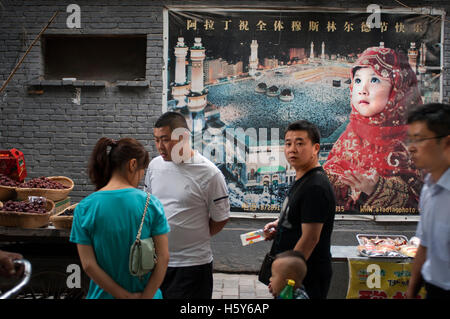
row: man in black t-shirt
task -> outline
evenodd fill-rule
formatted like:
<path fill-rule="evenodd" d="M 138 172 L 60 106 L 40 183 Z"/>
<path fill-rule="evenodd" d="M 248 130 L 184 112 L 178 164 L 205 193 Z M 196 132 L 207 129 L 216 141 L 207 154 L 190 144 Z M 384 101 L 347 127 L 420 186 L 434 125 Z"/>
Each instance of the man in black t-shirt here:
<path fill-rule="evenodd" d="M 329 289 L 332 273 L 330 249 L 335 210 L 335 198 L 332 187 L 325 172 L 318 162 L 318 156 L 320 148 L 320 135 L 317 127 L 307 121 L 302 120 L 290 124 L 286 130 L 284 152 L 287 160 L 296 172 L 296 180 L 290 189 L 281 209 L 280 217 L 273 222 L 267 224 L 264 228 L 266 239 L 275 239 L 270 253 L 274 255 L 287 250 L 301 251 L 307 260 L 307 274 L 303 282 L 307 293 L 311 299 L 325 299 Z"/>

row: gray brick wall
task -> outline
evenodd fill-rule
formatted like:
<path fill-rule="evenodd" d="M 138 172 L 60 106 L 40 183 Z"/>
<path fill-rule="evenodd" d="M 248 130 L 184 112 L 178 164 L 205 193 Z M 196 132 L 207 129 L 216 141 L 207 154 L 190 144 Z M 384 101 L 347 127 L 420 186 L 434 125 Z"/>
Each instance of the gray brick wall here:
<path fill-rule="evenodd" d="M 30 94 L 31 84 L 43 75 L 41 56 L 41 45 L 38 41 L 0 97 L 0 149 L 17 148 L 24 152 L 29 177 L 60 175 L 72 177 L 76 185 L 71 195 L 73 202 L 77 202 L 93 190 L 86 173 L 87 161 L 95 142 L 102 136 L 108 136 L 116 139 L 127 136 L 135 137 L 143 143 L 152 156 L 156 155 L 153 139 L 152 128 L 162 109 L 163 24 L 163 9 L 165 5 L 181 5 L 186 6 L 215 5 L 290 6 L 331 6 L 345 8 L 364 8 L 371 3 L 377 3 L 384 7 L 400 7 L 396 1 L 330 1 L 267 1 L 157 1 L 145 0 L 123 1 L 98 1 L 78 0 L 62 1 L 38 0 L 34 1 L 0 0 L 0 83 L 2 84 L 32 41 L 57 9 L 61 12 L 45 34 L 147 34 L 147 55 L 146 76 L 149 86 L 145 88 L 109 86 L 81 86 L 81 105 L 72 102 L 75 92 L 75 86 L 43 86 L 44 94 Z M 445 23 L 444 85 L 444 101 L 450 103 L 450 23 Z M 67 29 L 66 24 L 66 6 L 76 2 L 81 8 L 81 29 Z M 413 7 L 431 7 L 450 11 L 450 3 L 446 1 L 403 1 Z"/>

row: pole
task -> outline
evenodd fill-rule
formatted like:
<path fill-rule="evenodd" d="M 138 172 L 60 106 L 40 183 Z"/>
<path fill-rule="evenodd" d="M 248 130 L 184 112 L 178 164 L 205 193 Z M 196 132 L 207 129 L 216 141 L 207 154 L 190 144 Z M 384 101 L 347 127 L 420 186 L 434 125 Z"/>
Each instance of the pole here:
<path fill-rule="evenodd" d="M 54 20 L 59 12 L 60 11 L 56 11 L 50 20 L 49 20 L 47 24 L 40 32 L 28 48 L 27 50 L 20 60 L 16 65 L 0 89 L 0 93 L 5 89 L 7 85 L 14 75 L 31 49 L 37 41 Z"/>

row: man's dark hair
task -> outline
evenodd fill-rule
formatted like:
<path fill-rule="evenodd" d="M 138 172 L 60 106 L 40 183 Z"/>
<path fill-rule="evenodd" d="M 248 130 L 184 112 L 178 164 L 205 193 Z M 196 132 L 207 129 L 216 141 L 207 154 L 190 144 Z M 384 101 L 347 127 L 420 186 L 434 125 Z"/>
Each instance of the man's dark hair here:
<path fill-rule="evenodd" d="M 297 121 L 289 124 L 285 132 L 284 137 L 288 131 L 306 131 L 308 135 L 308 136 L 312 142 L 312 144 L 320 144 L 320 133 L 317 127 L 312 123 L 308 121 L 304 120 L 299 120 Z"/>
<path fill-rule="evenodd" d="M 188 129 L 188 126 L 186 120 L 183 115 L 177 112 L 166 112 L 159 117 L 155 124 L 155 128 L 160 128 L 165 126 L 169 126 L 173 132 L 176 128 L 184 128 Z"/>
<path fill-rule="evenodd" d="M 428 129 L 433 132 L 438 136 L 445 136 L 450 134 L 450 104 L 434 103 L 430 103 L 428 104 L 420 105 L 413 108 L 408 112 L 407 123 L 410 124 L 414 122 L 418 122 L 422 121 L 426 123 Z"/>

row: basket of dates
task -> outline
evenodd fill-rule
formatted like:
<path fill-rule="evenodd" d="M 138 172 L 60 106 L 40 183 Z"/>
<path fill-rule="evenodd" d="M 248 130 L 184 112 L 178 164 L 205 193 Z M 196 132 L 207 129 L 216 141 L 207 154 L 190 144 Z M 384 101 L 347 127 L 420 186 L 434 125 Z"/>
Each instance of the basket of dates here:
<path fill-rule="evenodd" d="M 16 198 L 16 187 L 21 183 L 3 174 L 0 174 L 0 201 L 5 201 Z"/>
<path fill-rule="evenodd" d="M 69 194 L 72 190 L 74 186 L 74 182 L 70 178 L 62 176 L 55 176 L 51 177 L 41 177 L 32 179 L 24 183 L 19 184 L 16 188 L 17 198 L 21 200 L 24 200 L 28 198 L 28 196 L 41 196 L 45 197 L 54 201 L 59 201 L 65 199 Z"/>
<path fill-rule="evenodd" d="M 357 247 L 360 255 L 366 257 L 402 258 L 414 257 L 418 246 L 418 240 L 414 236 L 409 242 L 406 237 L 402 235 L 380 235 L 358 234 L 357 238 L 359 245 Z"/>
<path fill-rule="evenodd" d="M 60 229 L 71 229 L 73 220 L 73 216 L 75 208 L 78 204 L 73 204 L 65 209 L 59 213 L 51 216 L 50 218 L 50 222 L 54 225 L 55 228 Z"/>
<path fill-rule="evenodd" d="M 0 202 L 0 225 L 2 226 L 28 228 L 39 228 L 48 225 L 50 217 L 54 209 L 55 205 L 53 201 L 42 197 L 35 198 L 31 197 L 31 200 L 21 201 L 15 201 L 11 200 L 4 202 Z"/>

